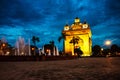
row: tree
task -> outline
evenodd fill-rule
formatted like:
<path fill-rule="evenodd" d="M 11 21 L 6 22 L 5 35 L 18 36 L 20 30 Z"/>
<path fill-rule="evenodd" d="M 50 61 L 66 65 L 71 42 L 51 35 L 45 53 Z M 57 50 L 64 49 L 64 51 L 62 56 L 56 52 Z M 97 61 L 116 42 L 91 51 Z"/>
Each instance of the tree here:
<path fill-rule="evenodd" d="M 54 41 L 53 40 L 49 42 L 50 44 L 50 46 L 51 44 L 53 48 L 54 46 Z"/>
<path fill-rule="evenodd" d="M 32 41 L 34 45 L 35 46 L 36 46 L 36 42 L 39 42 L 40 41 L 38 37 L 34 36 L 32 37 Z"/>
<path fill-rule="evenodd" d="M 83 53 L 81 49 L 80 48 L 76 48 L 75 50 L 74 48 L 74 53 L 77 53 L 79 59 Z"/>
<path fill-rule="evenodd" d="M 60 34 L 62 35 L 58 37 L 58 42 L 60 43 L 62 39 L 65 40 L 66 39 L 64 34 Z M 63 42 L 63 46 L 64 46 L 64 40 Z M 64 48 L 63 47 L 63 52 L 64 52 Z"/>
<path fill-rule="evenodd" d="M 115 56 L 118 51 L 119 47 L 115 44 L 113 44 L 110 49 L 111 55 Z"/>
<path fill-rule="evenodd" d="M 75 51 L 75 44 L 78 44 L 80 38 L 78 37 L 73 37 L 70 41 L 69 43 L 73 43 L 74 49 Z"/>
<path fill-rule="evenodd" d="M 35 56 L 36 46 L 36 42 L 39 42 L 40 41 L 38 37 L 34 36 L 32 37 L 32 41 L 34 45 L 34 54 Z"/>
<path fill-rule="evenodd" d="M 104 56 L 105 56 L 109 55 L 110 51 L 110 49 L 104 49 L 102 53 Z"/>
<path fill-rule="evenodd" d="M 70 43 L 73 43 L 74 48 L 76 43 L 77 45 L 79 41 L 79 37 L 73 37 L 70 41 Z"/>
<path fill-rule="evenodd" d="M 65 35 L 61 34 L 63 35 L 59 36 L 58 41 L 59 42 L 63 39 L 65 39 Z"/>
<path fill-rule="evenodd" d="M 93 53 L 92 56 L 99 56 L 101 53 L 101 47 L 99 45 L 95 45 L 92 49 Z"/>
<path fill-rule="evenodd" d="M 14 48 L 10 45 L 12 44 L 6 43 L 6 48 L 7 46 L 6 50 L 10 53 L 7 55 L 13 55 L 12 51 L 13 49 Z"/>
<path fill-rule="evenodd" d="M 55 45 L 53 40 L 49 42 L 51 46 L 52 54 L 53 56 L 54 52 L 55 47 L 54 49 Z"/>
<path fill-rule="evenodd" d="M 3 42 L 0 40 L 0 49 L 3 53 L 2 53 L 3 55 L 10 55 L 11 52 L 13 47 L 8 42 Z M 1 54 L 1 53 L 0 54 Z"/>

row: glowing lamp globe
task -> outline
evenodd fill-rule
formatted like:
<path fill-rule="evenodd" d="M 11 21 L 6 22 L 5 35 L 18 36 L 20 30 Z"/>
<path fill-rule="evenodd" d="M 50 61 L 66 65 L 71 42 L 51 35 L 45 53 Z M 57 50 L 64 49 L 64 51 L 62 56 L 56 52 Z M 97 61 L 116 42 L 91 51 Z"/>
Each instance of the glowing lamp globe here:
<path fill-rule="evenodd" d="M 105 45 L 111 45 L 111 41 L 109 40 L 108 39 L 105 43 Z"/>

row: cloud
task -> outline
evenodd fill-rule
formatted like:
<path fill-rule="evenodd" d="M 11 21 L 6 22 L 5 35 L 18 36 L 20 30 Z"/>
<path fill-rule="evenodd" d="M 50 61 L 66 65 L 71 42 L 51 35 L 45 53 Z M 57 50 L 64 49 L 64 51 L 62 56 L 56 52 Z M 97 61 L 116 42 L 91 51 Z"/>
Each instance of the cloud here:
<path fill-rule="evenodd" d="M 40 20 L 44 19 L 44 15 L 39 12 L 40 11 L 35 10 L 35 8 L 28 3 L 24 1 L 18 0 L 10 0 L 12 1 L 6 0 L 1 0 L 0 3 L 0 14 L 1 12 L 0 17 L 0 25 L 10 25 L 14 24 L 17 25 L 15 24 L 19 25 L 21 22 L 22 25 L 28 23 L 26 24 L 33 23 L 36 21 L 38 21 L 40 24 L 40 22 L 43 23 L 39 20 L 42 19 Z"/>
<path fill-rule="evenodd" d="M 23 0 L 0 0 L 0 28 L 1 36 L 3 35 L 7 37 L 7 38 L 10 42 L 14 42 L 19 35 L 24 36 L 22 37 L 29 38 L 33 36 L 33 35 L 38 36 L 40 37 L 41 41 L 38 45 L 42 45 L 49 42 L 51 40 L 55 40 L 55 43 L 59 46 L 57 39 L 60 35 L 62 30 L 63 30 L 64 25 L 67 23 L 70 25 L 74 22 L 74 18 L 78 16 L 81 20 L 82 23 L 85 20 L 89 23 L 92 30 L 93 36 L 93 43 L 96 44 L 101 44 L 104 40 L 105 39 L 109 38 L 111 39 L 115 38 L 115 39 L 119 40 L 119 38 L 116 38 L 120 35 L 119 33 L 120 27 L 119 29 L 120 23 L 119 25 L 120 17 L 120 10 L 119 0 L 98 0 L 100 1 L 92 0 Z"/>
<path fill-rule="evenodd" d="M 92 32 L 93 36 L 92 39 L 93 37 L 93 46 L 94 44 L 98 44 L 102 45 L 104 41 L 108 39 L 112 40 L 116 39 L 117 40 L 113 42 L 114 44 L 119 44 L 120 46 L 119 42 L 117 41 L 119 41 L 120 41 L 120 37 L 119 39 L 120 33 L 119 35 L 120 27 L 119 29 L 120 24 L 120 22 L 119 24 L 120 19 L 118 20 L 114 19 L 116 18 L 112 18 L 108 20 L 103 22 L 103 23 L 97 25 L 92 28 Z M 118 42 L 118 43 L 115 43 L 117 42 Z"/>
<path fill-rule="evenodd" d="M 120 4 L 119 6 L 120 2 L 119 0 L 106 0 L 106 7 L 105 5 L 106 15 L 109 17 L 114 17 L 119 18 L 120 17 L 120 13 L 119 15 L 120 11 Z"/>

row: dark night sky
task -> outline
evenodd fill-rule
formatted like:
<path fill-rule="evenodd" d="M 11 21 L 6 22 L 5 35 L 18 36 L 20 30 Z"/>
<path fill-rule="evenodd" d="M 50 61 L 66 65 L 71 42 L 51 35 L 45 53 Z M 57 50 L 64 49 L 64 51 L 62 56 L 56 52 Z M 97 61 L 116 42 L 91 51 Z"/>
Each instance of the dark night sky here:
<path fill-rule="evenodd" d="M 116 44 L 120 45 L 119 40 L 120 42 L 120 0 L 0 0 L 0 38 L 6 38 L 7 41 L 13 45 L 15 44 L 16 39 L 20 36 L 24 37 L 25 39 L 26 40 L 34 35 L 39 37 L 40 39 L 40 43 L 39 41 L 38 46 L 42 46 L 43 44 L 47 43 L 51 40 L 54 40 L 56 45 L 61 49 L 62 43 L 58 43 L 57 38 L 61 35 L 61 31 L 66 23 L 70 24 L 71 26 L 72 22 L 73 24 L 74 18 L 78 16 L 81 20 L 82 23 L 85 20 L 89 23 L 92 31 L 92 35 L 93 45 L 97 44 L 103 46 L 105 40 L 111 40 L 112 42 L 112 44 Z"/>

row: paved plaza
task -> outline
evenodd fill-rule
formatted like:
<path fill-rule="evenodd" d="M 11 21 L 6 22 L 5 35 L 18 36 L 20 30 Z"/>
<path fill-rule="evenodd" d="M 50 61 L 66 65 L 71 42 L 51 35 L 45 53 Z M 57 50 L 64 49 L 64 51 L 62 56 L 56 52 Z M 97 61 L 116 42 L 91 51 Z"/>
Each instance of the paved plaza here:
<path fill-rule="evenodd" d="M 106 58 L 82 58 L 70 60 L 52 61 L 38 61 L 28 62 L 30 61 L 22 62 L 0 62 L 0 80 L 120 80 L 120 57 L 110 57 Z"/>

